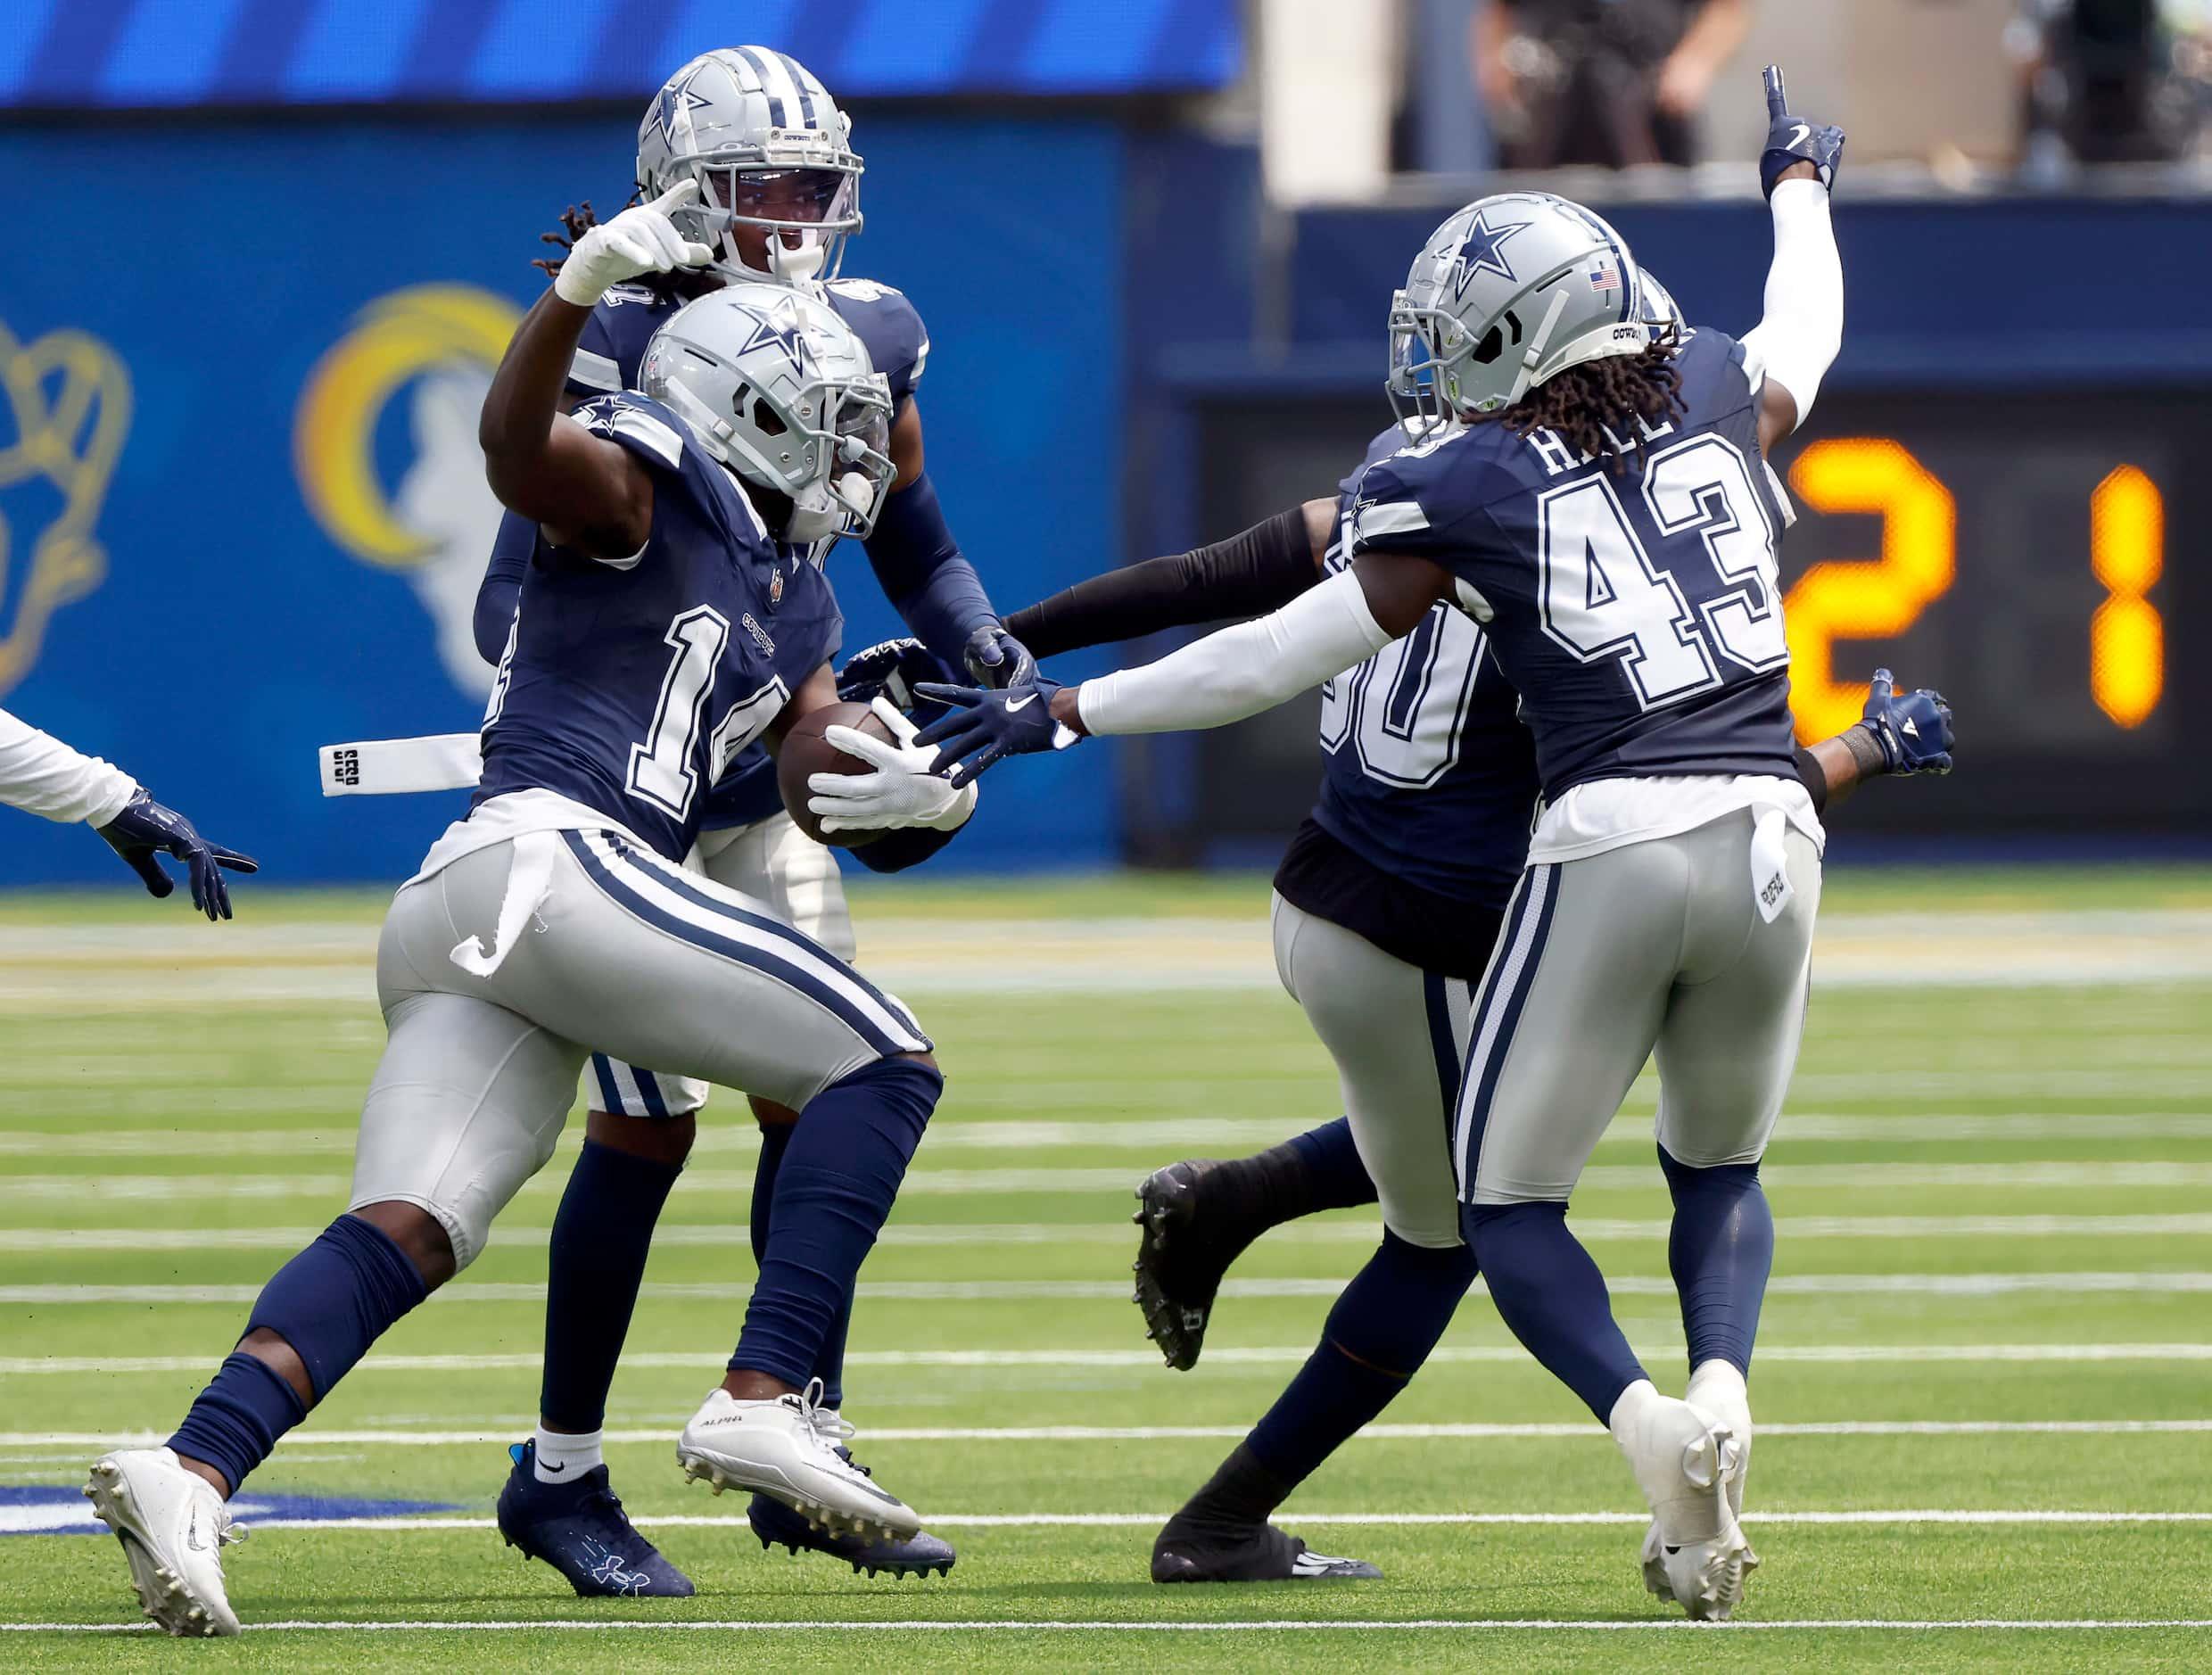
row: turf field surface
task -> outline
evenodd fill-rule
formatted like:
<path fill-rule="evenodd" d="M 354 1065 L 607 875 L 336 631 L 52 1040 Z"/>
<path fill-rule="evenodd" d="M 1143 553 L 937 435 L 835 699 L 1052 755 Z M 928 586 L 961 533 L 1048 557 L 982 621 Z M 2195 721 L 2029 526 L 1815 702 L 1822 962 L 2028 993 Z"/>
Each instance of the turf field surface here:
<path fill-rule="evenodd" d="M 860 1456 L 962 1550 L 949 1579 L 898 1583 L 758 1549 L 735 1501 L 680 1481 L 671 1441 L 727 1356 L 752 1274 L 743 1222 L 755 1142 L 739 1101 L 720 1096 L 668 1212 L 610 1414 L 610 1461 L 628 1506 L 702 1588 L 688 1603 L 586 1602 L 499 1545 L 490 1506 L 534 1407 L 545 1234 L 578 1134 L 503 1218 L 483 1260 L 393 1333 L 256 1477 L 247 1494 L 414 1503 L 405 1518 L 330 1517 L 288 1501 L 229 1562 L 243 1641 L 178 1646 L 139 1633 L 119 1555 L 103 1534 L 11 1539 L 5 1651 L 28 1667 L 668 1667 L 834 1660 L 843 1667 L 1303 1667 L 1497 1661 L 1524 1668 L 2205 1668 L 2212 1646 L 2212 875 L 2162 871 L 1838 874 L 1830 883 L 1806 1053 L 1768 1169 L 1779 1242 L 1753 1394 L 1761 1426 L 1746 1523 L 1764 1560 L 1737 1626 L 1688 1628 L 1640 1590 L 1636 1490 L 1605 1433 L 1514 1346 L 1478 1290 L 1423 1377 L 1289 1504 L 1285 1527 L 1382 1566 L 1382 1583 L 1163 1589 L 1144 1580 L 1151 1537 L 1304 1358 L 1335 1291 L 1374 1244 L 1372 1212 L 1335 1214 L 1271 1234 L 1239 1265 L 1197 1370 L 1165 1372 L 1127 1300 L 1128 1187 L 1158 1162 L 1265 1145 L 1338 1110 L 1327 1060 L 1272 983 L 1258 881 L 1146 879 L 855 892 L 864 962 L 904 994 L 938 1041 L 951 1085 L 885 1240 L 865 1271 L 847 1386 Z M 343 1203 L 357 1104 L 381 1041 L 367 971 L 379 899 L 260 891 L 221 928 L 128 895 L 0 899 L 0 1529 L 48 1528 L 107 1439 L 165 1433 L 226 1349 L 260 1282 Z M 1572 1217 L 1611 1276 L 1625 1327 L 1663 1382 L 1682 1373 L 1646 1082 L 1597 1154 Z"/>

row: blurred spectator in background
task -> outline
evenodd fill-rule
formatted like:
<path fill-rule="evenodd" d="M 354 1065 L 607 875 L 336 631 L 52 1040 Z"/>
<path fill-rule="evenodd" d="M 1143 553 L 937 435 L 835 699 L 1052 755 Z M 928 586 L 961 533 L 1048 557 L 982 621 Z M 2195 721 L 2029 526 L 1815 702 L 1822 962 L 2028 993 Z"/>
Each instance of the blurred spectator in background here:
<path fill-rule="evenodd" d="M 2062 151 L 2082 162 L 2165 161 L 2186 156 L 2196 149 L 2207 84 L 2207 54 L 2212 47 L 2212 4 L 2206 0 L 2025 0 L 2021 17 L 2012 29 L 2011 42 L 2022 67 L 2027 162 L 2031 175 Z"/>
<path fill-rule="evenodd" d="M 1587 163 L 1618 168 L 1656 162 L 1686 165 L 1696 160 L 1696 120 L 1718 73 L 1744 38 L 1750 23 L 1750 0 L 1482 0 L 1474 18 L 1473 48 L 1475 78 L 1504 164 L 1520 169 Z"/>

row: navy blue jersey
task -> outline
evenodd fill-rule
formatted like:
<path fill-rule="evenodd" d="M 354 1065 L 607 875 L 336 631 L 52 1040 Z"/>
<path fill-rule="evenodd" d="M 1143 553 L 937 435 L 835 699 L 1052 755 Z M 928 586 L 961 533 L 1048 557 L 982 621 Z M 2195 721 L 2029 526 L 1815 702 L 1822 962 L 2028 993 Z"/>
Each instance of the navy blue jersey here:
<path fill-rule="evenodd" d="M 1464 613 L 1440 603 L 1412 633 L 1324 686 L 1320 736 L 1325 779 L 1312 818 L 1324 830 L 1381 871 L 1433 894 L 1501 909 L 1523 870 L 1538 790 L 1533 741 L 1517 713 L 1517 696 L 1490 656 L 1486 632 Z M 1325 557 L 1332 570 L 1343 567 L 1363 475 L 1404 445 L 1403 434 L 1394 425 L 1373 440 L 1362 466 L 1341 484 L 1338 530 Z"/>
<path fill-rule="evenodd" d="M 1625 471 L 1613 459 L 1579 458 L 1559 437 L 1541 429 L 1523 438 L 1498 422 L 1465 425 L 1368 464 L 1356 483 L 1349 546 L 1429 556 L 1454 573 L 1459 606 L 1486 627 L 1494 658 L 1523 699 L 1547 799 L 1590 780 L 1693 774 L 1794 774 L 1787 655 L 1774 550 L 1784 521 L 1763 468 L 1756 431 L 1758 373 L 1737 343 L 1720 332 L 1698 330 L 1677 354 L 1684 411 L 1647 434 L 1642 464 L 1624 442 Z"/>
<path fill-rule="evenodd" d="M 633 389 L 646 348 L 654 333 L 681 304 L 656 302 L 653 290 L 640 285 L 619 285 L 608 290 L 586 323 L 566 383 L 569 395 L 582 398 Z M 888 378 L 896 412 L 902 410 L 923 375 L 929 346 L 923 322 L 903 291 L 869 280 L 841 277 L 822 286 L 824 298 L 867 347 L 872 366 Z M 517 589 L 537 548 L 537 531 L 532 523 L 508 513 L 500 527 L 475 611 L 479 650 L 494 658 L 512 614 Z M 781 810 L 772 766 L 764 750 L 749 751 L 713 789 L 705 825 L 715 829 L 749 825 Z"/>
<path fill-rule="evenodd" d="M 506 793 L 542 788 L 607 813 L 668 858 L 681 861 L 702 826 L 709 788 L 780 713 L 801 683 L 836 652 L 843 623 L 827 581 L 816 567 L 772 541 L 746 495 L 669 408 L 640 395 L 597 398 L 576 409 L 577 421 L 629 450 L 652 469 L 655 495 L 650 536 L 638 556 L 607 561 L 535 539 L 483 727 L 483 772 L 473 805 Z"/>

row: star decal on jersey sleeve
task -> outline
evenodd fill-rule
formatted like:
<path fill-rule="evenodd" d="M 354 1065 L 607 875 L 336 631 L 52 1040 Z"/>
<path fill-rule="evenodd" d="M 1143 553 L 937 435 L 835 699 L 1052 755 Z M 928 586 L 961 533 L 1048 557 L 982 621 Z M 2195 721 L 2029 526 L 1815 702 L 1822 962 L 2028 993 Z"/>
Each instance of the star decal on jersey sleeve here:
<path fill-rule="evenodd" d="M 1494 226 L 1490 222 L 1490 210 L 1483 210 L 1475 218 L 1457 254 L 1461 264 L 1456 290 L 1462 294 L 1476 275 L 1490 271 L 1511 282 L 1517 277 L 1502 248 L 1508 239 L 1531 224 L 1529 220 L 1514 221 Z"/>

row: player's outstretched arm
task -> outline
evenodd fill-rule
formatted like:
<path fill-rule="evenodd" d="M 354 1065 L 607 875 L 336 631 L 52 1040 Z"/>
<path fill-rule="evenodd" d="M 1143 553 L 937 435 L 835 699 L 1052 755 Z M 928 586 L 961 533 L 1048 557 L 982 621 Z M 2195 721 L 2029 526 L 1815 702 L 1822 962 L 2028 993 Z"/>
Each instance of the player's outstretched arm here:
<path fill-rule="evenodd" d="M 1167 629 L 1255 615 L 1278 608 L 1316 584 L 1335 518 L 1334 500 L 1309 500 L 1226 540 L 1110 571 L 1014 613 L 1006 626 L 1039 657 L 1140 638 Z"/>
<path fill-rule="evenodd" d="M 168 896 L 175 887 L 155 855 L 167 852 L 187 863 L 194 903 L 212 920 L 232 917 L 222 868 L 250 874 L 259 869 L 252 858 L 206 841 L 186 818 L 153 801 L 131 776 L 102 759 L 87 755 L 0 710 L 0 802 L 56 821 L 89 823 L 131 866 L 156 898 Z"/>
<path fill-rule="evenodd" d="M 1797 751 L 1799 772 L 1812 792 L 1816 808 L 1825 814 L 1840 805 L 1864 781 L 1873 778 L 1951 772 L 1954 743 L 1952 707 L 1940 693 L 1927 688 L 1898 695 L 1889 669 L 1876 670 L 1862 719 L 1841 733 Z"/>
<path fill-rule="evenodd" d="M 610 286 L 642 273 L 703 264 L 713 257 L 709 247 L 681 238 L 667 212 L 697 196 L 697 182 L 689 180 L 648 204 L 638 205 L 586 233 L 570 252 L 548 293 L 524 316 L 492 380 L 480 418 L 479 436 L 491 487 L 505 506 L 545 528 L 549 539 L 599 557 L 623 557 L 639 552 L 651 534 L 652 491 L 650 473 L 632 453 L 565 416 L 562 399 L 579 340 L 593 308 Z"/>
<path fill-rule="evenodd" d="M 954 707 L 918 734 L 918 743 L 939 745 L 937 769 L 955 768 L 952 782 L 964 786 L 1003 756 L 1064 747 L 1088 733 L 1137 733 L 1214 728 L 1258 714 L 1355 666 L 1415 627 L 1432 605 L 1453 591 L 1450 572 L 1425 557 L 1373 550 L 1275 613 L 1209 634 L 1154 663 L 1067 688 L 1047 680 L 1000 692 L 925 684 L 918 691 Z"/>
<path fill-rule="evenodd" d="M 1762 450 L 1791 433 L 1809 416 L 1822 379 L 1840 350 L 1843 325 L 1843 277 L 1829 212 L 1829 195 L 1846 139 L 1841 129 L 1809 122 L 1789 113 L 1780 70 L 1771 66 L 1764 72 L 1770 130 L 1759 164 L 1775 227 L 1775 254 L 1766 284 L 1764 318 L 1742 341 L 1764 366 L 1765 377 L 1759 428 Z"/>

